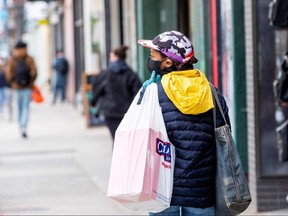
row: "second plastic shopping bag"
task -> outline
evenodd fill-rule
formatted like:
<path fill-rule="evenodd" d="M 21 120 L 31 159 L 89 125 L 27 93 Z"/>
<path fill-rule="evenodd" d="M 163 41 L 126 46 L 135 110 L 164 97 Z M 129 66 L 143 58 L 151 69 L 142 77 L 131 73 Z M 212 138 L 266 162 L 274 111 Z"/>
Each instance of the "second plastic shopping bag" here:
<path fill-rule="evenodd" d="M 160 211 L 170 206 L 173 186 L 173 175 L 175 159 L 175 148 L 169 141 L 164 121 L 158 99 L 157 83 L 148 86 L 145 91 L 144 95 L 140 104 L 137 104 L 141 90 L 139 92 L 130 106 L 116 132 L 114 143 L 114 147 L 111 166 L 108 190 L 108 196 L 114 199 L 131 210 L 138 211 L 148 211 L 155 212 Z"/>

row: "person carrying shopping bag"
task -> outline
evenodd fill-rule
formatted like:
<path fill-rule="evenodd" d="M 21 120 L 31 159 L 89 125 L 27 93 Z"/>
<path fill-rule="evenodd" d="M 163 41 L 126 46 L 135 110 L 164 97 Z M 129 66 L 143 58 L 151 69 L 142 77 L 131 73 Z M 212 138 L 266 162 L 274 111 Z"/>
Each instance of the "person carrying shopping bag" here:
<path fill-rule="evenodd" d="M 153 82 L 157 82 L 159 100 L 166 128 L 170 142 L 174 144 L 175 148 L 175 164 L 172 197 L 170 207 L 161 212 L 155 213 L 150 212 L 149 215 L 161 216 L 162 215 L 184 216 L 191 215 L 214 215 L 215 197 L 215 178 L 216 156 L 215 138 L 213 116 L 213 100 L 209 83 L 205 75 L 199 69 L 194 69 L 193 64 L 199 62 L 194 55 L 194 50 L 191 42 L 183 33 L 176 31 L 167 31 L 158 35 L 152 40 L 138 40 L 138 43 L 142 46 L 150 49 L 150 55 L 147 60 L 147 69 L 156 78 L 145 82 L 143 88 Z M 228 110 L 224 97 L 218 92 L 220 102 L 226 119 L 230 125 Z M 217 111 L 216 123 L 217 127 L 221 126 L 225 124 L 221 115 Z"/>

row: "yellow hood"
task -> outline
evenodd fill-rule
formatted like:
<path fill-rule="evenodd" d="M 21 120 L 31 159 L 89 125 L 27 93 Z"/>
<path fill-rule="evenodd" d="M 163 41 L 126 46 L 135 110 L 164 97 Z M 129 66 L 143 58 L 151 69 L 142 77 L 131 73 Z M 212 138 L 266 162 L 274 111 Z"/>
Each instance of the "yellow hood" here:
<path fill-rule="evenodd" d="M 178 71 L 172 72 L 163 76 L 161 82 L 164 90 L 168 97 L 179 110 L 184 114 L 191 114 L 195 115 L 200 114 L 206 112 L 214 107 L 212 95 L 209 83 L 206 77 L 203 73 L 198 70 L 194 69 L 195 70 Z"/>

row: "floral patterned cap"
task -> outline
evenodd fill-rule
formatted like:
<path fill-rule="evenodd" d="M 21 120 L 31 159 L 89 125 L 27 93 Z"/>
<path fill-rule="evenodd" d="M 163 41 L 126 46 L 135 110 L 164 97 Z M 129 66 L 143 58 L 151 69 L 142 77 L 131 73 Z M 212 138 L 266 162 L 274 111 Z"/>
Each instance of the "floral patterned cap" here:
<path fill-rule="evenodd" d="M 182 63 L 186 63 L 190 58 L 194 57 L 195 61 L 195 63 L 198 61 L 194 56 L 194 50 L 191 41 L 184 35 L 180 32 L 176 31 L 168 31 L 158 35 L 152 40 L 146 40 L 142 39 L 137 41 L 140 45 L 147 48 L 154 49 L 159 51 L 168 57 L 176 61 Z"/>

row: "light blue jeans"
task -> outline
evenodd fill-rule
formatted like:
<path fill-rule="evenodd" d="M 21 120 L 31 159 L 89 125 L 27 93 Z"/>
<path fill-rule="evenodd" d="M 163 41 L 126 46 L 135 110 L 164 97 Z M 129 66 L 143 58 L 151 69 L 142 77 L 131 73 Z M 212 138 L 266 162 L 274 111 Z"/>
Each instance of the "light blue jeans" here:
<path fill-rule="evenodd" d="M 17 94 L 18 112 L 18 119 L 21 132 L 26 132 L 28 122 L 29 114 L 29 110 L 31 99 L 32 90 L 29 88 L 24 88 L 26 89 L 17 90 Z"/>
<path fill-rule="evenodd" d="M 150 216 L 188 216 L 196 216 L 194 215 L 203 216 L 213 216 L 214 214 L 214 205 L 213 207 L 203 208 L 184 207 L 176 206 L 170 206 L 170 207 L 160 212 L 156 213 L 149 213 Z"/>
<path fill-rule="evenodd" d="M 3 110 L 3 108 L 6 102 L 5 87 L 0 87 L 0 114 Z"/>

